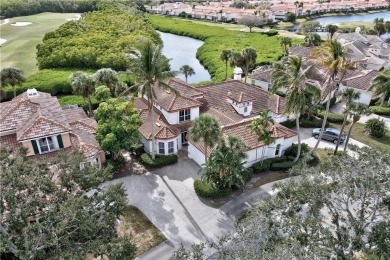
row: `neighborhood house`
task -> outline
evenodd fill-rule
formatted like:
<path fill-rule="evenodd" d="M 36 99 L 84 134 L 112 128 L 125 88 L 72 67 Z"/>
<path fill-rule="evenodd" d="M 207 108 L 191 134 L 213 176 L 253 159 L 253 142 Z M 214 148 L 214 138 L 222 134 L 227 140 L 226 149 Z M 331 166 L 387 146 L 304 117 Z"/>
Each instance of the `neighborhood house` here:
<path fill-rule="evenodd" d="M 56 97 L 52 97 L 49 93 L 40 92 L 35 89 L 28 89 L 27 91 L 7 102 L 0 103 L 0 146 L 12 149 L 23 147 L 27 148 L 27 156 L 33 159 L 46 159 L 55 156 L 57 152 L 61 149 L 68 151 L 75 149 L 80 149 L 84 154 L 86 158 L 85 165 L 95 165 L 100 167 L 105 160 L 105 154 L 101 149 L 95 138 L 97 123 L 86 115 L 83 109 L 76 106 L 61 107 Z"/>

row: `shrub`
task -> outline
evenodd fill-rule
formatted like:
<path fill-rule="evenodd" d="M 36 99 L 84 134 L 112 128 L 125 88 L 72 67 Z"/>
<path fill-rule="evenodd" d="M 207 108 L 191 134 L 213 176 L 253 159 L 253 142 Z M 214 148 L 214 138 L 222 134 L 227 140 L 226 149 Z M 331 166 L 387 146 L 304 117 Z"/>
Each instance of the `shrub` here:
<path fill-rule="evenodd" d="M 112 167 L 114 173 L 118 171 L 124 167 L 126 163 L 125 158 L 121 155 L 120 155 L 117 160 L 107 159 L 105 163 L 105 166 L 109 166 Z"/>
<path fill-rule="evenodd" d="M 138 144 L 136 145 L 132 148 L 132 150 L 133 152 L 136 157 L 140 157 L 145 151 L 144 146 L 143 144 Z"/>
<path fill-rule="evenodd" d="M 342 114 L 337 114 L 329 112 L 328 115 L 327 120 L 328 122 L 337 123 L 343 123 L 344 117 Z M 323 119 L 324 117 L 325 111 L 319 111 L 317 114 L 317 116 Z"/>
<path fill-rule="evenodd" d="M 86 100 L 85 102 L 83 96 L 69 95 L 67 96 L 62 96 L 58 98 L 58 100 L 61 106 L 72 105 L 77 105 L 81 107 L 86 111 L 88 110 L 88 104 Z M 99 105 L 99 103 L 95 97 L 93 96 L 91 96 L 92 107 L 93 109 L 97 109 Z"/>
<path fill-rule="evenodd" d="M 219 189 L 211 184 L 201 180 L 195 180 L 194 183 L 194 187 L 195 191 L 197 194 L 199 196 L 207 198 L 219 198 L 227 196 L 231 194 L 232 190 L 227 188 L 225 189 Z"/>
<path fill-rule="evenodd" d="M 250 180 L 253 176 L 254 171 L 253 170 L 252 168 L 247 168 L 246 171 L 245 170 L 243 174 L 242 174 L 245 181 L 245 182 Z"/>
<path fill-rule="evenodd" d="M 298 145 L 296 144 L 291 144 L 293 145 L 286 149 L 284 155 L 288 157 L 288 156 L 292 156 L 294 158 L 296 157 L 298 150 Z M 301 153 L 300 158 L 302 158 L 308 151 L 309 153 L 309 147 L 306 143 L 302 143 L 301 146 Z"/>
<path fill-rule="evenodd" d="M 278 35 L 278 31 L 276 30 L 270 29 L 272 30 L 270 30 L 266 32 L 260 32 L 261 34 L 269 36 L 269 37 Z"/>
<path fill-rule="evenodd" d="M 261 162 L 258 162 L 252 165 L 253 172 L 256 173 L 260 173 L 265 172 L 270 170 L 271 162 L 272 164 L 273 160 L 272 158 L 270 159 L 266 159 Z"/>
<path fill-rule="evenodd" d="M 286 161 L 284 162 L 276 163 L 272 163 L 270 169 L 270 170 L 275 171 L 285 171 L 293 167 L 296 163 L 295 163 L 291 161 Z"/>
<path fill-rule="evenodd" d="M 321 128 L 322 126 L 323 121 L 322 119 L 318 119 L 313 117 L 314 118 L 308 119 L 301 119 L 300 122 L 300 126 L 304 128 Z M 329 127 L 329 123 L 327 119 L 327 121 L 325 127 Z"/>
<path fill-rule="evenodd" d="M 365 126 L 365 130 L 372 136 L 379 138 L 382 138 L 385 134 L 386 129 L 385 122 L 382 120 L 374 118 L 375 119 L 370 119 L 366 122 Z"/>
<path fill-rule="evenodd" d="M 280 163 L 288 161 L 288 160 L 287 156 L 282 156 L 280 157 L 275 157 L 271 159 L 272 161 L 272 163 Z"/>
<path fill-rule="evenodd" d="M 383 115 L 390 116 L 390 107 L 384 107 L 376 106 L 373 106 L 369 107 L 369 110 L 373 113 L 379 115 Z"/>
<path fill-rule="evenodd" d="M 172 155 L 162 156 L 156 155 L 156 157 L 154 161 L 149 154 L 145 153 L 143 153 L 140 158 L 141 158 L 141 162 L 146 166 L 154 168 L 161 167 L 168 165 L 177 163 L 178 159 L 177 155 Z"/>
<path fill-rule="evenodd" d="M 295 119 L 290 119 L 292 120 L 287 120 L 283 122 L 279 123 L 282 125 L 288 128 L 292 128 L 295 127 L 296 123 L 295 124 Z"/>

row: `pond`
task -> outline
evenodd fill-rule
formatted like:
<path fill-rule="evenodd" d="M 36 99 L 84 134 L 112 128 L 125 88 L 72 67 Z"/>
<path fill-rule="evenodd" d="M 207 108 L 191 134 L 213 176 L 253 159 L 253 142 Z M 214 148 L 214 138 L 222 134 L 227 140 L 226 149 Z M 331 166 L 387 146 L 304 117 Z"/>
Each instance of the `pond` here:
<path fill-rule="evenodd" d="M 180 36 L 168 33 L 160 32 L 158 31 L 164 44 L 162 51 L 165 56 L 173 60 L 170 61 L 172 71 L 173 70 L 179 71 L 180 67 L 184 65 L 188 65 L 192 67 L 195 71 L 195 75 L 188 77 L 188 83 L 197 83 L 201 81 L 207 81 L 211 79 L 211 77 L 207 70 L 202 66 L 196 56 L 197 49 L 204 43 L 203 41 L 184 36 Z M 185 78 L 183 74 L 179 74 L 177 77 L 185 81 Z"/>

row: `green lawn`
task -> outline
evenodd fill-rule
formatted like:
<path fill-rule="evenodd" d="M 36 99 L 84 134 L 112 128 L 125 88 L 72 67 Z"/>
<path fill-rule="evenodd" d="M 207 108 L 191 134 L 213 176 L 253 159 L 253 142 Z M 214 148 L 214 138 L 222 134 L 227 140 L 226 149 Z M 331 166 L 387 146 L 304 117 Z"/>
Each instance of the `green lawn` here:
<path fill-rule="evenodd" d="M 41 43 L 43 37 L 46 33 L 55 29 L 66 22 L 66 18 L 71 18 L 75 17 L 75 13 L 43 13 L 29 16 L 11 18 L 8 24 L 0 25 L 1 35 L 0 37 L 8 41 L 0 48 L 0 63 L 2 68 L 12 66 L 17 67 L 25 71 L 26 75 L 30 75 L 37 71 L 38 69 L 36 65 L 37 62 L 36 57 L 36 45 Z M 25 26 L 12 26 L 11 24 L 16 22 L 32 22 L 32 24 Z"/>
<path fill-rule="evenodd" d="M 382 150 L 390 153 L 390 130 L 386 130 L 386 135 L 382 138 L 376 138 L 369 135 L 364 131 L 364 124 L 356 123 L 353 128 L 351 135 L 351 138 L 361 142 L 373 148 L 378 148 Z M 341 125 L 339 124 L 334 124 L 330 123 L 330 127 L 334 127 L 340 129 L 341 129 Z M 346 128 L 345 132 L 348 132 L 350 126 L 346 126 Z"/>

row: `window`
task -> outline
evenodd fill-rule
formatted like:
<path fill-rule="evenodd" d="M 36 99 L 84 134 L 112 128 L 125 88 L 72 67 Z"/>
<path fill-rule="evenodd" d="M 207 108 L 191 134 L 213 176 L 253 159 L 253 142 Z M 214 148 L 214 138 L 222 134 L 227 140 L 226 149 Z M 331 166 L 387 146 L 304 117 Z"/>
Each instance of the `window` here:
<path fill-rule="evenodd" d="M 179 112 L 179 122 L 187 121 L 190 120 L 190 109 L 185 109 L 187 110 L 183 110 Z"/>
<path fill-rule="evenodd" d="M 57 143 L 55 142 L 55 138 L 53 137 L 47 137 L 39 139 L 38 138 L 37 142 L 39 149 L 40 153 L 44 153 L 56 150 L 58 149 Z"/>
<path fill-rule="evenodd" d="M 162 142 L 160 142 L 158 143 L 159 147 L 159 154 L 165 154 L 165 144 Z"/>
<path fill-rule="evenodd" d="M 268 91 L 271 91 L 272 89 L 272 83 L 268 83 Z"/>
<path fill-rule="evenodd" d="M 279 144 L 276 146 L 275 155 L 279 155 L 281 146 L 281 144 Z"/>
<path fill-rule="evenodd" d="M 251 81 L 252 85 L 255 85 L 255 80 L 253 78 Z"/>
<path fill-rule="evenodd" d="M 168 154 L 170 154 L 174 153 L 174 142 L 172 141 L 170 142 L 168 142 Z"/>
<path fill-rule="evenodd" d="M 244 107 L 244 112 L 245 114 L 248 110 L 248 107 Z"/>

